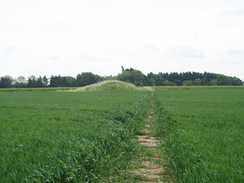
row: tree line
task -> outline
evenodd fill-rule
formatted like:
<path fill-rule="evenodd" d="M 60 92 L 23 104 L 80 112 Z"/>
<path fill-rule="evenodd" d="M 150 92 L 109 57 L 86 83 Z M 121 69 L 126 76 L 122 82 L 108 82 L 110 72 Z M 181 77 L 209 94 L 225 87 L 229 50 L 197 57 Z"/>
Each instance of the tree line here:
<path fill-rule="evenodd" d="M 12 88 L 10 87 L 17 88 L 33 88 L 54 87 L 79 87 L 84 86 L 102 81 L 106 78 L 102 77 L 91 72 L 84 72 L 80 74 L 79 73 L 76 77 L 68 76 L 50 76 L 52 77 L 48 78 L 45 76 L 41 76 L 37 77 L 33 75 L 27 78 L 20 76 L 14 79 L 10 76 L 5 76 L 0 78 L 0 88 Z"/>
<path fill-rule="evenodd" d="M 222 74 L 218 74 L 206 72 L 202 73 L 196 72 L 183 72 L 179 73 L 175 72 L 167 73 L 163 73 L 161 72 L 156 74 L 151 72 L 146 75 L 140 71 L 132 68 L 124 69 L 122 66 L 122 72 L 116 76 L 101 76 L 94 74 L 91 72 L 84 72 L 79 74 L 75 77 L 69 76 L 51 76 L 49 79 L 45 76 L 41 76 L 37 77 L 32 75 L 26 79 L 25 77 L 21 76 L 14 78 L 10 76 L 4 76 L 0 78 L 0 88 L 28 88 L 57 87 L 79 87 L 111 79 L 115 79 L 127 82 L 132 83 L 138 86 L 171 86 L 178 85 L 176 86 L 197 85 L 242 85 L 244 84 L 242 80 L 236 77 L 226 76 Z"/>
<path fill-rule="evenodd" d="M 124 69 L 122 66 L 122 71 L 117 77 L 117 79 L 123 81 L 132 83 L 139 86 L 172 86 L 177 85 L 175 86 L 198 85 L 242 85 L 244 84 L 242 80 L 236 77 L 226 76 L 222 74 L 218 74 L 206 72 L 202 73 L 196 72 L 183 72 L 179 73 L 175 72 L 167 73 L 162 73 L 162 72 L 155 74 L 151 72 L 146 75 L 145 75 L 140 71 L 132 68 L 128 69 Z"/>

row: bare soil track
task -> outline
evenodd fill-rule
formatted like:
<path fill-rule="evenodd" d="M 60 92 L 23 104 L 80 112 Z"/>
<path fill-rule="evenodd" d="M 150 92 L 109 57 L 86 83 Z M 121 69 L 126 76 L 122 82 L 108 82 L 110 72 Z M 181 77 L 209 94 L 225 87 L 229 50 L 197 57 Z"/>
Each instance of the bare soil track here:
<path fill-rule="evenodd" d="M 106 180 L 109 182 L 117 182 L 122 183 L 120 182 L 131 183 L 135 182 L 146 183 L 161 183 L 174 182 L 168 175 L 165 171 L 164 158 L 162 149 L 159 143 L 160 139 L 157 137 L 155 137 L 156 117 L 155 106 L 152 101 L 150 105 L 147 117 L 145 119 L 145 123 L 143 127 L 138 134 L 134 140 L 141 146 L 139 155 L 135 159 L 131 161 L 131 167 L 126 170 L 121 170 L 117 176 L 111 176 Z"/>
<path fill-rule="evenodd" d="M 141 167 L 131 171 L 141 177 L 145 178 L 145 183 L 159 183 L 166 182 L 162 180 L 164 180 L 164 175 L 163 177 L 164 170 L 160 163 L 163 157 L 159 150 L 158 149 L 157 145 L 158 147 L 159 140 L 155 137 L 153 135 L 152 125 L 155 121 L 154 119 L 154 115 L 153 111 L 150 111 L 149 115 L 144 128 L 140 133 L 144 135 L 139 135 L 137 136 L 139 144 L 144 147 L 145 147 L 145 152 L 146 152 L 144 157 L 140 157 L 141 159 Z"/>

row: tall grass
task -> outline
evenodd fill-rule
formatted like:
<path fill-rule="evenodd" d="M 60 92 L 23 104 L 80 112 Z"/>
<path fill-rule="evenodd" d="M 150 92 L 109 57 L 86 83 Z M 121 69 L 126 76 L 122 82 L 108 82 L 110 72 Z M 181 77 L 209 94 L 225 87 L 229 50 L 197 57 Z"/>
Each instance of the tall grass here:
<path fill-rule="evenodd" d="M 15 92 L 5 93 L 0 93 L 0 168 L 0 182 L 99 182 L 105 177 L 116 174 L 119 170 L 124 169 L 128 166 L 128 162 L 134 157 L 138 150 L 135 142 L 131 140 L 134 134 L 138 130 L 146 111 L 149 98 L 149 94 L 144 92 L 113 92 L 75 93 L 53 92 Z"/>
<path fill-rule="evenodd" d="M 157 95 L 161 103 L 161 111 L 158 119 L 161 129 L 160 133 L 166 138 L 162 145 L 168 156 L 168 166 L 171 170 L 173 177 L 176 177 L 177 182 L 185 182 L 189 183 L 202 182 L 244 182 L 243 169 L 244 171 L 244 163 L 243 158 L 244 150 L 243 141 L 244 137 L 243 133 L 244 115 L 244 90 L 236 88 L 197 90 L 172 90 L 158 91 Z"/>

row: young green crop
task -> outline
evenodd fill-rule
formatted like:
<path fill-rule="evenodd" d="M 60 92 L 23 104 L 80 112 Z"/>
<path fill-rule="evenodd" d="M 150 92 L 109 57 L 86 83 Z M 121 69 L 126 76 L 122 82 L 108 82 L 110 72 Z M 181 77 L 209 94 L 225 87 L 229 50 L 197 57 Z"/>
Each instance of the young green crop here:
<path fill-rule="evenodd" d="M 147 112 L 152 95 L 148 92 L 142 91 L 58 92 L 38 91 L 32 92 L 26 91 L 14 92 L 0 92 L 0 182 L 100 182 L 111 176 L 115 177 L 118 171 L 127 167 L 130 160 L 135 157 L 138 150 L 138 144 L 132 140 L 134 134 L 138 132 Z M 243 152 L 243 125 L 244 101 L 242 88 L 212 88 L 171 88 L 160 88 L 156 93 L 154 108 L 158 123 L 155 133 L 158 136 L 164 136 L 166 140 L 162 145 L 168 155 L 166 159 L 169 167 L 178 182 L 243 182 L 243 170 L 244 164 L 242 160 Z"/>
<path fill-rule="evenodd" d="M 177 90 L 162 90 L 156 92 L 161 104 L 158 115 L 158 119 L 161 129 L 158 134 L 164 135 L 167 140 L 163 143 L 163 147 L 167 153 L 168 157 L 168 165 L 176 178 L 177 182 L 184 182 L 188 183 L 193 182 L 244 182 L 243 172 L 244 166 L 243 156 L 244 152 L 243 140 L 244 138 L 244 131 L 243 127 L 244 121 L 244 92 L 243 88 L 225 88 L 213 89 Z"/>
<path fill-rule="evenodd" d="M 66 92 L 0 92 L 0 182 L 98 182 L 104 177 L 115 175 L 117 171 L 128 166 L 128 161 L 135 156 L 137 150 L 136 143 L 131 140 L 134 134 L 138 129 L 146 113 L 148 101 L 150 95 L 145 92 L 94 92 L 90 93 Z"/>

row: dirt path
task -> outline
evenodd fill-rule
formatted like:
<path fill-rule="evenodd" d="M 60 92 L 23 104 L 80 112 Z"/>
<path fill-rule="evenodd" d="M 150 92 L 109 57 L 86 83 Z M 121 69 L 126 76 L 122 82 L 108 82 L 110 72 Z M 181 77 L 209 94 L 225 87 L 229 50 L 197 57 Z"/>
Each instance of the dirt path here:
<path fill-rule="evenodd" d="M 107 182 L 111 183 L 111 182 L 115 183 L 119 182 L 119 183 L 123 182 L 128 183 L 136 182 L 145 183 L 160 183 L 173 182 L 168 177 L 166 178 L 164 170 L 163 161 L 163 155 L 162 150 L 159 144 L 159 139 L 154 136 L 155 132 L 156 121 L 155 112 L 154 113 L 155 107 L 152 101 L 150 105 L 148 114 L 145 120 L 144 126 L 138 134 L 134 140 L 138 142 L 141 147 L 139 151 L 140 151 L 139 155 L 135 159 L 130 162 L 131 165 L 129 169 L 120 171 L 118 176 L 110 176 Z"/>
<path fill-rule="evenodd" d="M 145 178 L 145 183 L 153 183 L 157 182 L 160 183 L 164 182 L 163 174 L 164 170 L 162 166 L 160 164 L 160 160 L 161 162 L 163 157 L 159 150 L 157 146 L 158 146 L 159 140 L 153 136 L 153 132 L 152 128 L 154 121 L 155 123 L 153 108 L 151 108 L 151 110 L 146 121 L 144 128 L 140 133 L 144 135 L 139 135 L 137 136 L 139 144 L 144 147 L 145 151 L 145 155 L 141 157 L 141 167 L 131 171 L 141 177 Z"/>

